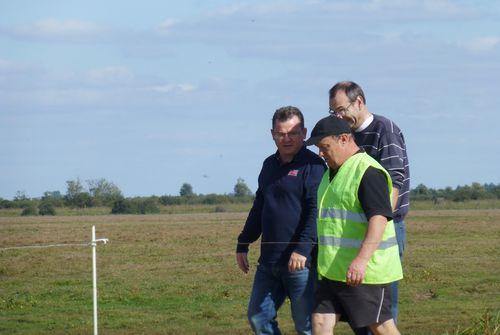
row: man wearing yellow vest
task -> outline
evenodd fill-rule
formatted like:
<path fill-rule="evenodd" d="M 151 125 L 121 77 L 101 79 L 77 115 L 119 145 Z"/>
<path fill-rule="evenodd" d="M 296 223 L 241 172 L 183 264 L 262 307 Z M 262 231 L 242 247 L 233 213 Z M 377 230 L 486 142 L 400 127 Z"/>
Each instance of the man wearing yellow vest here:
<path fill-rule="evenodd" d="M 319 154 L 326 162 L 329 168 L 325 173 L 318 189 L 318 217 L 317 221 L 318 241 L 318 271 L 319 279 L 313 314 L 313 334 L 332 334 L 334 326 L 341 319 L 348 319 L 352 328 L 369 327 L 374 334 L 400 334 L 391 315 L 390 283 L 402 279 L 402 270 L 392 217 L 391 197 L 392 183 L 390 176 L 382 166 L 356 145 L 348 123 L 336 117 L 330 116 L 320 120 L 316 125 L 305 145 L 316 145 L 319 149 Z"/>

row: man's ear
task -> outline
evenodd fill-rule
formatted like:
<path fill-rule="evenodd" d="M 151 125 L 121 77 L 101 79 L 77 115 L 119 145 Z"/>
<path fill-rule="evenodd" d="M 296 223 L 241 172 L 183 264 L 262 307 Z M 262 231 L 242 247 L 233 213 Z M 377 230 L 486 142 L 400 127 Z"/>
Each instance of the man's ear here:
<path fill-rule="evenodd" d="M 302 131 L 303 131 L 303 135 L 305 139 L 307 136 L 307 128 L 304 127 Z"/>
<path fill-rule="evenodd" d="M 359 94 L 356 98 L 356 104 L 358 105 L 358 109 L 362 109 L 360 108 L 365 105 L 364 104 L 362 97 Z"/>
<path fill-rule="evenodd" d="M 339 140 L 341 141 L 341 144 L 346 145 L 344 144 L 348 143 L 349 139 L 349 135 L 345 133 L 339 136 Z"/>

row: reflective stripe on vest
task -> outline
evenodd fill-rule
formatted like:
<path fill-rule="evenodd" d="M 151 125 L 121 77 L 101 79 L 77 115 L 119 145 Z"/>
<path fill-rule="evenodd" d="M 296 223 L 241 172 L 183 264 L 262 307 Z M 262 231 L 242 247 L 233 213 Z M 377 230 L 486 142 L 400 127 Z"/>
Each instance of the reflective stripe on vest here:
<path fill-rule="evenodd" d="M 320 217 L 323 218 L 328 218 L 346 220 L 363 223 L 367 223 L 368 221 L 365 214 L 363 213 L 357 213 L 342 209 L 330 208 L 325 208 L 321 209 Z"/>
<path fill-rule="evenodd" d="M 342 238 L 331 236 L 320 236 L 319 239 L 320 244 L 323 245 L 339 247 L 348 248 L 357 248 L 357 249 L 361 248 L 362 241 L 348 238 Z M 397 240 L 395 236 L 391 237 L 384 241 L 381 241 L 377 249 L 378 250 L 383 250 L 391 247 L 397 245 Z"/>

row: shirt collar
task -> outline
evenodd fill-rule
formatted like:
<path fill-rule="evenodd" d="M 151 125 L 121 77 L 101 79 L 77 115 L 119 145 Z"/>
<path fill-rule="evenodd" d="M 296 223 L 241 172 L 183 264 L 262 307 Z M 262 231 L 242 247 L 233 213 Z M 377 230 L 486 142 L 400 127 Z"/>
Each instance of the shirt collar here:
<path fill-rule="evenodd" d="M 356 129 L 355 128 L 355 132 L 360 132 L 364 130 L 370 125 L 374 118 L 373 114 L 371 114 L 362 124 L 361 126 Z"/>
<path fill-rule="evenodd" d="M 306 146 L 304 144 L 299 151 L 297 153 L 292 159 L 290 162 L 284 164 L 288 164 L 294 162 L 295 162 L 298 160 L 305 154 L 306 150 Z M 280 158 L 279 151 L 277 150 L 274 156 L 275 156 L 275 159 L 281 164 Z"/>

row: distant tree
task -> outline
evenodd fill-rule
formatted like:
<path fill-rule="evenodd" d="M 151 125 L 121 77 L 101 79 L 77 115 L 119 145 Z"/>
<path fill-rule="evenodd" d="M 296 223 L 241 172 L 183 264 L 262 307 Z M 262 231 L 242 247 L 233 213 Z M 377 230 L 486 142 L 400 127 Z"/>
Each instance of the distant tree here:
<path fill-rule="evenodd" d="M 410 195 L 410 197 L 416 200 L 428 200 L 432 198 L 432 193 L 424 184 L 420 184 L 414 189 L 413 189 Z"/>
<path fill-rule="evenodd" d="M 82 192 L 80 193 L 79 193 L 74 197 L 72 201 L 72 205 L 79 208 L 83 208 L 92 207 L 93 205 L 92 198 L 88 192 Z"/>
<path fill-rule="evenodd" d="M 115 200 L 122 198 L 122 193 L 120 189 L 114 183 L 110 182 L 103 178 L 99 179 L 87 180 L 88 187 L 90 196 L 93 198 L 93 203 L 96 205 L 104 205 L 111 206 Z"/>
<path fill-rule="evenodd" d="M 22 201 L 29 200 L 29 199 L 26 195 L 25 191 L 21 191 L 19 189 L 16 193 L 16 194 L 13 199 L 15 201 Z"/>
<path fill-rule="evenodd" d="M 238 177 L 237 182 L 234 187 L 234 192 L 235 196 L 240 197 L 247 196 L 251 196 L 252 194 L 251 190 L 249 188 L 245 182 L 244 179 Z"/>
<path fill-rule="evenodd" d="M 474 181 L 471 185 L 471 199 L 476 200 L 488 198 L 488 195 L 484 186 L 479 183 L 475 182 Z"/>
<path fill-rule="evenodd" d="M 77 198 L 80 194 L 84 192 L 84 189 L 82 184 L 79 178 L 75 179 L 77 180 L 70 180 L 66 181 L 67 187 L 65 198 L 68 204 L 72 206 L 76 206 Z"/>
<path fill-rule="evenodd" d="M 12 203 L 12 207 L 15 208 L 26 208 L 31 206 L 35 206 L 32 200 L 26 196 L 26 195 L 25 191 L 17 191 L 16 194 L 13 199 Z"/>
<path fill-rule="evenodd" d="M 0 198 L 0 208 L 13 208 L 13 202 L 6 199 L 4 199 Z"/>
<path fill-rule="evenodd" d="M 490 183 L 489 184 L 485 184 L 484 186 L 486 190 L 491 196 L 493 198 L 500 198 L 500 184 L 496 184 Z"/>
<path fill-rule="evenodd" d="M 63 197 L 60 191 L 56 190 L 58 191 L 47 191 L 43 193 L 42 199 L 45 198 L 58 199 L 62 199 Z"/>
<path fill-rule="evenodd" d="M 194 195 L 192 186 L 188 183 L 183 183 L 180 189 L 180 193 L 179 191 L 180 196 L 187 197 L 195 196 Z"/>
<path fill-rule="evenodd" d="M 454 192 L 453 197 L 453 201 L 460 202 L 471 199 L 471 193 L 472 195 L 471 188 L 471 187 L 467 185 L 463 185 L 465 186 L 457 186 L 457 187 Z"/>
<path fill-rule="evenodd" d="M 454 191 L 453 191 L 452 187 L 448 186 L 443 190 L 439 190 L 441 194 L 441 198 L 442 197 L 448 200 L 453 199 L 453 195 Z"/>
<path fill-rule="evenodd" d="M 49 203 L 53 206 L 56 207 L 63 206 L 63 199 L 64 199 L 60 191 L 45 191 L 41 199 L 42 202 Z"/>

